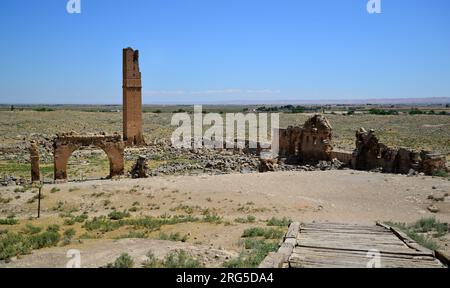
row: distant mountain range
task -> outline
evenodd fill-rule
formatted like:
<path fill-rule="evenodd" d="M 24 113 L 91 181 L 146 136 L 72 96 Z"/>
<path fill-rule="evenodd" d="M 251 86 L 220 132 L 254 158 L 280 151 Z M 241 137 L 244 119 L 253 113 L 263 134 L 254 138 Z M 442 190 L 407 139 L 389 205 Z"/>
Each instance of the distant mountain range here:
<path fill-rule="evenodd" d="M 191 105 L 195 104 L 214 105 L 289 105 L 287 104 L 296 105 L 363 105 L 367 104 L 384 105 L 392 104 L 393 105 L 426 105 L 450 104 L 450 97 L 434 97 L 432 98 L 395 98 L 373 99 L 332 99 L 324 100 L 320 99 L 316 100 L 311 99 L 299 100 L 264 100 L 260 101 L 252 99 L 250 100 L 241 99 L 243 100 L 220 101 L 208 101 L 204 102 L 196 101 L 189 102 L 173 101 L 163 101 L 165 100 L 144 103 L 148 105 L 159 105 L 163 104 L 170 105 Z"/>

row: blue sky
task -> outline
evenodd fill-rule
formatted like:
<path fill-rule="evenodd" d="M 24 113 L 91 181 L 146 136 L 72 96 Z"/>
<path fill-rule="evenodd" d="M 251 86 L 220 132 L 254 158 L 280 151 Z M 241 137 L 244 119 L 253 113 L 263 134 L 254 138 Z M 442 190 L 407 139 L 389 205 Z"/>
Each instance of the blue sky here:
<path fill-rule="evenodd" d="M 66 9 L 67 0 L 3 0 L 0 4 L 1 43 L 0 48 L 0 103 L 84 103 L 88 104 L 121 103 L 121 59 L 122 48 L 130 46 L 140 50 L 144 103 L 194 103 L 291 100 L 429 97 L 450 97 L 450 0 L 381 0 L 382 14 L 368 14 L 366 8 L 367 0 L 124 0 L 81 0 L 82 14 L 67 14 Z"/>

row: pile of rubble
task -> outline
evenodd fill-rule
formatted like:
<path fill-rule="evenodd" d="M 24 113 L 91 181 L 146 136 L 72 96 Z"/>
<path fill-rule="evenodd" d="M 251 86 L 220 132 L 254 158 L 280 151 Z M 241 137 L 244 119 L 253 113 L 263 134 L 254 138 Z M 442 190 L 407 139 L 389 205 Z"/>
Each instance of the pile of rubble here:
<path fill-rule="evenodd" d="M 139 150 L 140 156 L 136 159 L 137 150 L 133 153 L 127 152 L 125 157 L 129 160 L 135 159 L 136 163 L 129 175 L 136 178 L 144 178 L 146 174 L 150 176 L 167 175 L 193 175 L 206 173 L 211 174 L 249 173 L 279 171 L 319 171 L 343 169 L 346 165 L 335 158 L 331 161 L 319 161 L 316 165 L 294 164 L 287 164 L 285 158 L 278 160 L 268 159 L 255 155 L 236 150 L 193 149 L 176 149 L 169 145 L 162 144 Z M 142 164 L 146 161 L 154 161 L 161 162 L 157 168 L 152 170 L 148 168 L 148 164 Z"/>
<path fill-rule="evenodd" d="M 26 184 L 27 182 L 27 180 L 21 178 L 17 178 L 13 176 L 8 175 L 4 175 L 0 180 L 0 185 L 3 186 L 22 186 Z"/>

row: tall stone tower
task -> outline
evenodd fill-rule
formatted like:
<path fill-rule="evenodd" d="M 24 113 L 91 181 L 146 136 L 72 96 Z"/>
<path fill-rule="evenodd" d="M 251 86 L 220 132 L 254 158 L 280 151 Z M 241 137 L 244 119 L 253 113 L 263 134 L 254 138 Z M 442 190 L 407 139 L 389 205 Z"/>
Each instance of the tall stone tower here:
<path fill-rule="evenodd" d="M 127 146 L 138 146 L 145 145 L 142 127 L 142 90 L 141 75 L 139 67 L 139 50 L 134 51 L 132 48 L 123 49 L 123 132 L 124 140 Z"/>

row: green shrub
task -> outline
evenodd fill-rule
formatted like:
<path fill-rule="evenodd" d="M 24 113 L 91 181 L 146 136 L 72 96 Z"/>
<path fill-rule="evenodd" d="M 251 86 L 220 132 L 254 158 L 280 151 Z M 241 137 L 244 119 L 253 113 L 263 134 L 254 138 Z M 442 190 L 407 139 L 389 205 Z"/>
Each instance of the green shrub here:
<path fill-rule="evenodd" d="M 275 218 L 277 217 L 273 217 L 267 222 L 267 226 L 274 226 L 285 227 L 289 226 L 292 222 L 292 220 L 285 217 L 284 217 L 281 219 Z"/>
<path fill-rule="evenodd" d="M 235 222 L 244 224 L 247 223 L 254 223 L 256 221 L 256 217 L 254 216 L 249 215 L 249 216 L 246 217 L 248 218 L 237 218 L 234 220 Z"/>
<path fill-rule="evenodd" d="M 50 232 L 59 232 L 60 230 L 60 226 L 55 224 L 53 225 L 51 225 L 47 227 L 47 231 Z"/>
<path fill-rule="evenodd" d="M 143 268 L 161 268 L 163 264 L 156 258 L 153 252 L 149 251 L 146 256 L 147 256 L 147 258 L 144 262 L 143 264 Z"/>
<path fill-rule="evenodd" d="M 218 224 L 222 223 L 222 217 L 221 217 L 216 214 L 206 213 L 204 217 L 203 218 L 203 222 L 209 223 L 213 223 Z"/>
<path fill-rule="evenodd" d="M 0 225 L 16 225 L 18 222 L 18 220 L 13 218 L 8 218 L 6 219 L 0 219 Z"/>
<path fill-rule="evenodd" d="M 161 233 L 158 238 L 160 240 L 173 241 L 177 241 L 186 242 L 188 238 L 188 236 L 187 235 L 181 236 L 180 233 L 176 232 L 178 233 L 165 234 L 167 233 Z"/>
<path fill-rule="evenodd" d="M 60 189 L 56 187 L 54 187 L 50 190 L 50 194 L 51 192 L 52 194 L 60 191 Z"/>
<path fill-rule="evenodd" d="M 121 239 L 134 238 L 138 238 L 142 239 L 143 238 L 147 238 L 147 234 L 146 232 L 132 231 L 125 235 L 122 235 L 114 239 Z"/>
<path fill-rule="evenodd" d="M 284 236 L 284 232 L 280 230 L 272 228 L 266 228 L 254 227 L 256 228 L 251 228 L 244 230 L 244 232 L 242 236 L 243 238 L 258 237 L 263 237 L 266 239 L 278 239 L 283 237 Z"/>
<path fill-rule="evenodd" d="M 39 112 L 52 112 L 56 110 L 50 108 L 44 107 L 39 107 L 41 108 L 37 108 L 33 109 L 34 111 Z"/>
<path fill-rule="evenodd" d="M 43 230 L 41 229 L 43 228 L 37 227 L 29 223 L 22 230 L 24 234 L 27 234 L 32 235 L 40 233 Z"/>
<path fill-rule="evenodd" d="M 374 115 L 397 115 L 399 114 L 397 110 L 392 110 L 376 109 L 370 109 L 369 112 L 369 114 Z"/>
<path fill-rule="evenodd" d="M 449 227 L 448 223 L 443 223 L 435 219 L 435 217 L 431 217 L 429 218 L 423 218 L 416 222 L 412 227 L 415 231 L 419 233 L 436 232 L 436 237 L 440 237 L 443 236 L 448 233 L 449 229 Z"/>
<path fill-rule="evenodd" d="M 56 230 L 60 229 L 55 225 L 50 225 L 45 232 L 41 233 L 39 232 L 43 229 L 28 224 L 26 228 L 24 229 L 23 234 L 7 232 L 3 234 L 0 234 L 0 260 L 4 260 L 8 261 L 12 257 L 28 254 L 34 249 L 41 249 L 41 248 L 57 246 L 60 240 L 61 236 Z"/>
<path fill-rule="evenodd" d="M 31 251 L 31 247 L 29 242 L 26 236 L 20 234 L 12 233 L 8 232 L 8 233 L 0 235 L 0 260 L 4 260 L 8 261 L 10 258 L 15 257 L 21 255 L 29 254 Z"/>
<path fill-rule="evenodd" d="M 86 221 L 83 227 L 89 231 L 98 230 L 102 232 L 107 232 L 112 231 L 124 226 L 131 226 L 136 229 L 144 228 L 150 231 L 156 230 L 160 228 L 164 225 L 171 225 L 190 222 L 195 222 L 199 221 L 199 219 L 190 215 L 185 216 L 183 215 L 171 217 L 164 215 L 157 218 L 155 217 L 148 217 L 132 219 L 111 220 L 104 216 L 95 217 L 90 221 Z"/>
<path fill-rule="evenodd" d="M 132 258 L 127 253 L 123 253 L 116 259 L 114 263 L 108 263 L 106 266 L 106 268 L 133 268 L 134 266 L 134 262 Z"/>
<path fill-rule="evenodd" d="M 273 252 L 277 251 L 279 246 L 276 242 L 268 241 L 264 240 L 246 239 L 245 243 L 246 249 L 250 249 L 250 251 L 245 251 L 240 253 L 239 257 L 226 262 L 222 265 L 226 268 L 253 268 L 258 267 L 261 262 L 262 262 L 269 252 Z"/>
<path fill-rule="evenodd" d="M 116 211 L 114 211 L 109 214 L 108 215 L 109 219 L 114 220 L 120 220 L 124 218 L 130 217 L 130 214 L 126 211 L 122 212 Z"/>
<path fill-rule="evenodd" d="M 49 247 L 56 246 L 60 240 L 61 237 L 59 233 L 50 231 L 47 231 L 40 234 L 32 235 L 29 240 L 30 240 L 31 247 L 34 249 L 39 249 Z"/>
<path fill-rule="evenodd" d="M 409 115 L 420 115 L 425 114 L 427 113 L 423 111 L 418 109 L 414 109 L 409 111 Z"/>
<path fill-rule="evenodd" d="M 439 247 L 437 243 L 431 238 L 427 234 L 431 235 L 437 238 L 442 237 L 449 233 L 449 225 L 446 223 L 442 223 L 438 221 L 433 217 L 431 218 L 423 218 L 412 224 L 401 223 L 393 222 L 386 222 L 387 225 L 398 228 L 406 234 L 406 235 L 419 244 L 431 250 L 437 250 Z"/>
<path fill-rule="evenodd" d="M 435 172 L 433 176 L 447 178 L 450 176 L 448 172 L 444 170 L 440 170 L 436 172 Z"/>
<path fill-rule="evenodd" d="M 74 219 L 75 218 L 71 218 L 69 219 L 65 219 L 63 223 L 65 224 L 63 225 L 71 226 L 75 224 L 76 223 Z"/>
<path fill-rule="evenodd" d="M 203 266 L 199 261 L 195 259 L 190 256 L 184 251 L 174 251 L 167 254 L 164 260 L 158 260 L 153 253 L 154 252 L 149 251 L 146 256 L 147 256 L 147 260 L 143 264 L 143 268 L 202 268 Z"/>
<path fill-rule="evenodd" d="M 69 229 L 64 231 L 63 238 L 63 245 L 67 245 L 71 243 L 72 239 L 75 235 L 76 233 L 74 229 L 72 228 Z"/>

